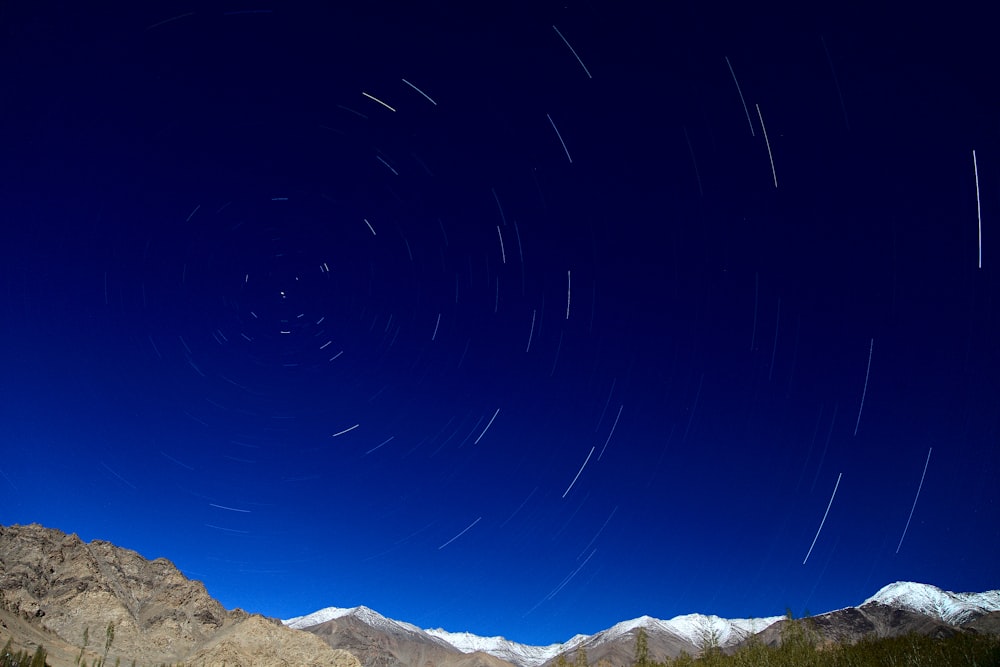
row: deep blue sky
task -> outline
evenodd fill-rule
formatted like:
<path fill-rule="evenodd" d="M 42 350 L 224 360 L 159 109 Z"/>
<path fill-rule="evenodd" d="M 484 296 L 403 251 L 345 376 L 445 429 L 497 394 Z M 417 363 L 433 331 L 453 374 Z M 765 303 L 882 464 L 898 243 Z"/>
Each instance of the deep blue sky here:
<path fill-rule="evenodd" d="M 888 582 L 907 578 L 961 591 L 1000 588 L 997 257 L 1000 163 L 996 56 L 982 14 L 782 12 L 760 7 L 618 1 L 570 3 L 331 3 L 130 3 L 106 10 L 32 2 L 4 3 L 0 44 L 0 523 L 36 522 L 170 559 L 227 605 L 285 618 L 328 606 L 363 605 L 419 625 L 548 644 L 643 614 L 664 618 L 695 611 L 733 617 L 824 611 L 858 603 Z M 974 151 L 978 165 L 983 233 L 980 269 Z M 838 479 L 836 497 L 809 554 Z M 927 462 L 919 499 L 900 543 Z"/>

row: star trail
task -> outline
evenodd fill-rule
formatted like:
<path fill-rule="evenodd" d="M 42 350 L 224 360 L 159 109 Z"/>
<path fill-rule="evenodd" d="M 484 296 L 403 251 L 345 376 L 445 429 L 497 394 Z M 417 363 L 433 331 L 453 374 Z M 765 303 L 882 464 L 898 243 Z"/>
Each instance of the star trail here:
<path fill-rule="evenodd" d="M 364 606 L 417 625 L 547 645 L 645 614 L 661 618 L 696 612 L 743 618 L 842 609 L 901 579 L 967 592 L 998 588 L 1000 346 L 992 247 L 1000 203 L 1000 139 L 988 23 L 958 10 L 934 16 L 867 10 L 617 3 L 291 3 L 272 5 L 117 3 L 103 9 L 16 2 L 3 10 L 0 79 L 0 350 L 5 358 L 0 381 L 0 524 L 35 522 L 169 559 L 227 605 L 286 619 L 329 606 Z"/>

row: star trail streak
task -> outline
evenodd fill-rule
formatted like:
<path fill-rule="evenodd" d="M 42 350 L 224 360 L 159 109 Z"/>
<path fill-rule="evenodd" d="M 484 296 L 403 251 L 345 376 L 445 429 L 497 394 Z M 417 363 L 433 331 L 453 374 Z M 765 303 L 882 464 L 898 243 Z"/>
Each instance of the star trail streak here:
<path fill-rule="evenodd" d="M 576 483 L 590 459 L 596 448 L 597 447 L 591 447 L 590 451 L 587 456 L 583 463 L 564 493 L 562 494 L 562 498 L 565 498 Z"/>
<path fill-rule="evenodd" d="M 805 565 L 814 548 L 820 534 L 825 523 L 841 480 L 842 473 L 839 474 L 828 504 L 814 538 L 804 559 L 802 564 Z"/>
<path fill-rule="evenodd" d="M 466 533 L 480 521 L 483 517 L 479 517 L 475 520 L 468 526 L 442 545 L 438 547 L 438 551 L 439 550 L 443 549 Z"/>
<path fill-rule="evenodd" d="M 913 516 L 920 493 L 922 489 L 933 448 L 929 448 L 928 453 L 915 496 L 908 518 L 899 542 L 897 546 L 896 553 L 898 554 Z"/>

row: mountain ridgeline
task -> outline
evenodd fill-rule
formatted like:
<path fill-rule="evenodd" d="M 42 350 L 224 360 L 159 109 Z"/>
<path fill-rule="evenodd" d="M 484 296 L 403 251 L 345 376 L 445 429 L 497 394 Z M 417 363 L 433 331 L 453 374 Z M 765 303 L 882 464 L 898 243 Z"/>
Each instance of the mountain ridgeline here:
<path fill-rule="evenodd" d="M 330 608 L 283 621 L 224 607 L 210 596 L 201 583 L 187 579 L 166 559 L 147 560 L 135 552 L 98 540 L 86 544 L 74 535 L 36 525 L 0 527 L 0 667 L 11 665 L 199 665 L 209 667 L 238 665 L 364 667 L 669 667 L 685 665 L 853 665 L 884 664 L 935 665 L 1000 665 L 1000 590 L 978 593 L 951 593 L 926 584 L 899 582 L 887 586 L 859 605 L 804 619 L 781 616 L 757 619 L 729 619 L 692 613 L 665 621 L 646 616 L 622 622 L 593 635 L 577 635 L 560 644 L 529 646 L 504 639 L 420 627 L 385 617 L 366 607 Z"/>
<path fill-rule="evenodd" d="M 359 636 L 370 637 L 366 649 L 375 653 L 358 655 L 365 667 L 414 667 L 452 663 L 421 661 L 429 645 L 447 644 L 472 658 L 485 653 L 516 667 L 669 667 L 691 664 L 746 665 L 846 665 L 889 664 L 932 665 L 971 664 L 1000 666 L 1000 590 L 983 593 L 951 593 L 926 584 L 899 582 L 886 586 L 862 604 L 804 619 L 793 619 L 791 615 L 751 619 L 725 619 L 712 615 L 690 614 L 664 620 L 645 616 L 617 624 L 593 635 L 577 635 L 564 643 L 541 646 L 522 645 L 499 637 L 485 637 L 436 629 L 424 630 L 410 624 L 386 618 L 366 607 L 330 608 L 284 621 L 289 626 L 317 634 L 333 646 L 354 651 L 349 643 Z M 879 659 L 869 664 L 867 656 Z"/>
<path fill-rule="evenodd" d="M 131 665 L 194 664 L 210 667 L 244 665 L 361 667 L 359 661 L 350 653 L 332 648 L 318 637 L 284 627 L 279 621 L 239 610 L 227 610 L 198 582 L 189 580 L 167 559 L 145 560 L 140 554 L 103 541 L 83 542 L 79 537 L 37 525 L 0 527 L 0 646 L 9 643 L 4 653 L 26 652 L 31 656 L 43 645 L 51 666 L 113 664 Z"/>

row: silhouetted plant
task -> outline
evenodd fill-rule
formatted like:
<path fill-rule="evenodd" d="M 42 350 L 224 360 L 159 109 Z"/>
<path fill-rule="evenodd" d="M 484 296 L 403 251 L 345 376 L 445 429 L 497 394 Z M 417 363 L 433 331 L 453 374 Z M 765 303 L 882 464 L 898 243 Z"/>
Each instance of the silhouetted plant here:
<path fill-rule="evenodd" d="M 766 646 L 759 639 L 749 638 L 740 649 L 729 655 L 717 652 L 695 658 L 683 652 L 678 657 L 666 661 L 663 667 L 730 667 L 867 667 L 905 666 L 910 667 L 1000 667 L 1000 637 L 957 631 L 954 635 L 940 639 L 916 634 L 890 638 L 868 637 L 854 643 L 821 644 L 818 640 L 819 636 L 810 620 L 789 618 L 782 634 L 782 643 L 775 647 Z"/>
<path fill-rule="evenodd" d="M 30 667 L 47 667 L 46 658 L 47 657 L 46 652 L 43 647 L 39 645 L 31 659 L 30 663 Z"/>
<path fill-rule="evenodd" d="M 636 636 L 634 656 L 637 667 L 648 667 L 649 663 L 648 652 L 648 640 L 644 628 L 639 627 Z"/>
<path fill-rule="evenodd" d="M 703 664 L 711 665 L 718 664 L 716 658 L 722 654 L 720 638 L 718 629 L 713 624 L 709 618 L 705 618 L 698 629 L 697 646 L 699 650 L 699 656 Z"/>
<path fill-rule="evenodd" d="M 14 652 L 12 646 L 12 640 L 9 639 L 0 653 L 0 667 L 49 667 L 46 661 L 47 654 L 43 646 L 39 645 L 36 649 L 33 655 L 29 655 L 25 650 Z"/>
<path fill-rule="evenodd" d="M 114 623 L 111 621 L 109 621 L 106 631 L 106 638 L 104 656 L 102 661 L 102 665 L 106 662 L 109 651 L 113 641 L 115 632 L 114 627 Z"/>
<path fill-rule="evenodd" d="M 89 643 L 89 626 L 85 626 L 83 634 L 83 643 L 81 647 L 80 653 L 76 660 L 76 664 L 80 665 L 83 659 L 83 656 L 86 648 Z"/>

